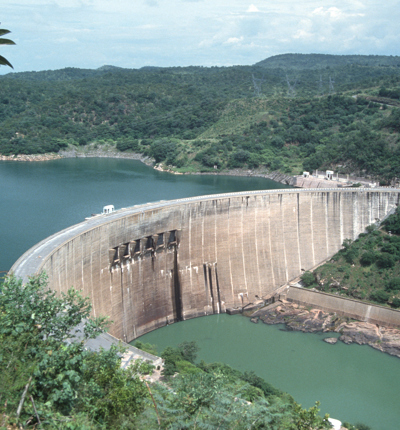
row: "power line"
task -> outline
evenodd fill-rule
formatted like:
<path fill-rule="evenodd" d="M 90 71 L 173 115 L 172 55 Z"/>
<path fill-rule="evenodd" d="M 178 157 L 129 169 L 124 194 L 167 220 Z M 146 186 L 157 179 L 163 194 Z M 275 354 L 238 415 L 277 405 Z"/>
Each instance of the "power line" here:
<path fill-rule="evenodd" d="M 254 74 L 252 74 L 252 77 L 254 89 L 254 93 L 256 97 L 260 97 L 262 95 L 261 90 L 261 84 L 265 81 L 264 78 L 264 74 L 263 76 L 260 80 L 260 78 L 255 78 Z"/>
<path fill-rule="evenodd" d="M 334 93 L 334 83 L 335 83 L 334 79 L 330 76 L 329 77 L 329 93 L 332 94 Z"/>
<path fill-rule="evenodd" d="M 289 80 L 287 73 L 286 76 L 286 80 L 288 87 L 288 95 L 294 97 L 296 96 L 296 92 L 295 88 L 297 83 L 297 76 L 294 83 L 295 84 L 291 84 Z"/>

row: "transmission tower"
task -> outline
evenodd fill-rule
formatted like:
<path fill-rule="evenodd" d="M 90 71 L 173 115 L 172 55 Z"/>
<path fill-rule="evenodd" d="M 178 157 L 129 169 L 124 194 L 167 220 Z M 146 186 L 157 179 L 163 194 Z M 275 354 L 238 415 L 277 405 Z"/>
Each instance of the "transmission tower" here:
<path fill-rule="evenodd" d="M 334 93 L 334 85 L 335 81 L 334 80 L 330 75 L 329 80 L 329 93 L 332 94 Z"/>
<path fill-rule="evenodd" d="M 323 83 L 324 83 L 322 79 L 322 75 L 320 73 L 320 77 L 319 81 L 318 86 L 319 91 L 318 91 L 321 96 L 324 94 Z"/>
<path fill-rule="evenodd" d="M 288 87 L 288 95 L 294 97 L 296 96 L 296 93 L 295 89 L 297 82 L 297 77 L 292 85 L 290 82 L 287 73 L 286 75 L 286 80 Z"/>
<path fill-rule="evenodd" d="M 261 90 L 261 85 L 264 81 L 264 75 L 261 79 L 259 78 L 255 78 L 254 74 L 252 74 L 252 77 L 254 89 L 254 93 L 256 97 L 260 97 L 262 95 Z"/>

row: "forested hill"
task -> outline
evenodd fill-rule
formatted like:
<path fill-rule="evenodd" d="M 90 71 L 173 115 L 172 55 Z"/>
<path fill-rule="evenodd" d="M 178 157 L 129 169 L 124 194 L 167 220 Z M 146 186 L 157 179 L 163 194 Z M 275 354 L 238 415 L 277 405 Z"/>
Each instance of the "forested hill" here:
<path fill-rule="evenodd" d="M 374 67 L 400 67 L 400 56 L 368 55 L 338 55 L 316 54 L 282 54 L 280 55 L 273 56 L 257 63 L 256 66 L 267 68 L 306 69 L 320 69 L 328 67 L 331 68 L 339 68 L 345 66 L 354 65 Z"/>
<path fill-rule="evenodd" d="M 288 173 L 299 173 L 304 170 L 329 168 L 340 172 L 375 176 L 385 183 L 400 175 L 399 139 L 400 123 L 400 57 L 370 56 L 338 56 L 286 54 L 273 57 L 252 66 L 214 67 L 146 67 L 137 70 L 106 66 L 93 70 L 73 68 L 51 71 L 12 73 L 0 77 L 0 154 L 8 154 L 54 152 L 72 145 L 78 149 L 86 146 L 115 145 L 122 151 L 140 152 L 180 171 L 202 171 L 241 167 L 253 169 L 259 166 Z"/>

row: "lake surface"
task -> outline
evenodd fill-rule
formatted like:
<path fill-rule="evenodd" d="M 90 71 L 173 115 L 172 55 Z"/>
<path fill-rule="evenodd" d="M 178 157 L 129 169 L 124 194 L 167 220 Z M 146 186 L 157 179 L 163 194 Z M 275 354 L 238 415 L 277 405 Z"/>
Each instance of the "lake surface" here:
<path fill-rule="evenodd" d="M 313 334 L 281 330 L 283 326 L 270 326 L 262 323 L 254 324 L 247 318 L 240 315 L 230 316 L 225 314 L 196 318 L 164 327 L 140 337 L 140 341 L 157 345 L 159 354 L 167 346 L 176 346 L 181 342 L 195 340 L 200 348 L 198 360 L 202 359 L 208 362 L 223 362 L 241 371 L 251 370 L 276 387 L 288 392 L 304 407 L 310 408 L 318 399 L 321 403 L 321 413 L 328 413 L 334 418 L 353 423 L 361 422 L 368 425 L 374 430 L 394 430 L 400 428 L 400 360 L 396 357 L 389 356 L 365 345 L 346 345 L 342 342 L 332 345 L 322 341 L 324 337 L 331 337 L 331 334 Z"/>
<path fill-rule="evenodd" d="M 322 409 L 331 413 L 333 417 L 354 422 L 361 421 L 372 426 L 374 430 L 390 430 L 399 428 L 400 418 L 400 363 L 399 359 L 385 355 L 367 347 L 325 344 L 318 335 L 286 332 L 262 324 L 254 325 L 241 316 L 220 315 L 178 323 L 147 335 L 165 337 L 165 344 L 159 343 L 161 351 L 164 346 L 176 344 L 184 340 L 197 340 L 201 349 L 200 356 L 207 361 L 224 361 L 241 370 L 254 370 L 274 385 L 292 394 L 298 402 L 308 407 L 318 400 L 322 401 Z M 1 212 L 0 233 L 0 271 L 7 271 L 24 252 L 41 240 L 62 229 L 83 221 L 86 216 L 101 211 L 104 205 L 113 204 L 117 209 L 147 202 L 216 193 L 277 188 L 286 188 L 282 185 L 262 178 L 218 176 L 173 175 L 155 170 L 133 160 L 87 158 L 83 159 L 66 159 L 43 162 L 0 162 L 0 208 Z M 199 328 L 192 332 L 185 332 L 198 324 Z M 176 329 L 181 335 L 173 334 Z"/>
<path fill-rule="evenodd" d="M 80 222 L 93 213 L 100 213 L 104 205 L 113 204 L 117 209 L 143 203 L 209 194 L 240 191 L 270 189 L 288 187 L 263 178 L 204 175 L 175 175 L 155 170 L 136 160 L 97 158 L 81 158 L 79 159 L 65 159 L 42 162 L 0 162 L 0 210 L 1 216 L 0 233 L 0 271 L 7 271 L 24 252 L 41 240 L 60 230 Z"/>

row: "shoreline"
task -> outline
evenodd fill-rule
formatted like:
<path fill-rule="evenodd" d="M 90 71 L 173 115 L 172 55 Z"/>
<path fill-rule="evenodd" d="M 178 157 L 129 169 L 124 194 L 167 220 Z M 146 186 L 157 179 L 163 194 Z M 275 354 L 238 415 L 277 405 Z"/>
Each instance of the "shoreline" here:
<path fill-rule="evenodd" d="M 267 179 L 295 188 L 323 188 L 350 187 L 353 181 L 346 185 L 337 181 L 319 177 L 313 177 L 305 178 L 301 175 L 291 175 L 276 171 L 270 171 L 265 167 L 261 167 L 252 170 L 247 168 L 243 168 L 229 169 L 221 171 L 193 172 L 176 172 L 166 167 L 161 163 L 155 163 L 154 159 L 139 153 L 127 153 L 118 151 L 114 146 L 106 145 L 99 147 L 93 145 L 89 145 L 85 147 L 70 147 L 65 150 L 61 150 L 57 153 L 35 154 L 20 154 L 7 156 L 0 154 L 0 161 L 37 162 L 50 161 L 65 158 L 109 158 L 137 160 L 156 170 L 177 175 L 215 175 L 245 177 L 258 177 Z M 364 186 L 373 188 L 375 185 L 369 179 L 365 178 Z"/>
<path fill-rule="evenodd" d="M 7 161 L 28 162 L 52 161 L 50 160 L 65 158 L 60 155 L 55 153 L 48 153 L 44 154 L 23 154 L 13 155 L 7 156 L 0 154 L 0 161 Z"/>
<path fill-rule="evenodd" d="M 66 150 L 59 151 L 59 153 L 33 154 L 22 154 L 6 156 L 0 154 L 0 161 L 35 162 L 50 161 L 65 158 L 111 158 L 137 160 L 154 169 L 160 171 L 177 175 L 202 175 L 250 177 L 261 177 L 267 179 L 286 185 L 296 187 L 296 177 L 282 173 L 278 171 L 270 172 L 266 169 L 258 169 L 254 170 L 244 169 L 234 169 L 216 172 L 193 172 L 185 173 L 175 172 L 168 169 L 165 169 L 158 164 L 155 164 L 155 160 L 142 154 L 134 153 L 125 153 L 117 151 L 113 148 L 109 147 L 107 148 L 97 148 L 84 151 L 78 151 L 74 148 L 70 148 Z"/>
<path fill-rule="evenodd" d="M 357 321 L 346 317 L 324 311 L 316 307 L 300 305 L 292 302 L 288 302 L 283 299 L 263 308 L 246 312 L 243 315 L 249 318 L 251 322 L 256 323 L 260 321 L 268 325 L 283 324 L 285 325 L 286 330 L 299 331 L 307 333 L 327 333 L 338 334 L 341 336 L 335 337 L 326 337 L 324 341 L 333 345 L 339 340 L 347 344 L 355 343 L 361 345 L 368 345 L 384 353 L 400 358 L 400 330 L 396 328 L 389 328 L 375 324 L 361 321 Z"/>

